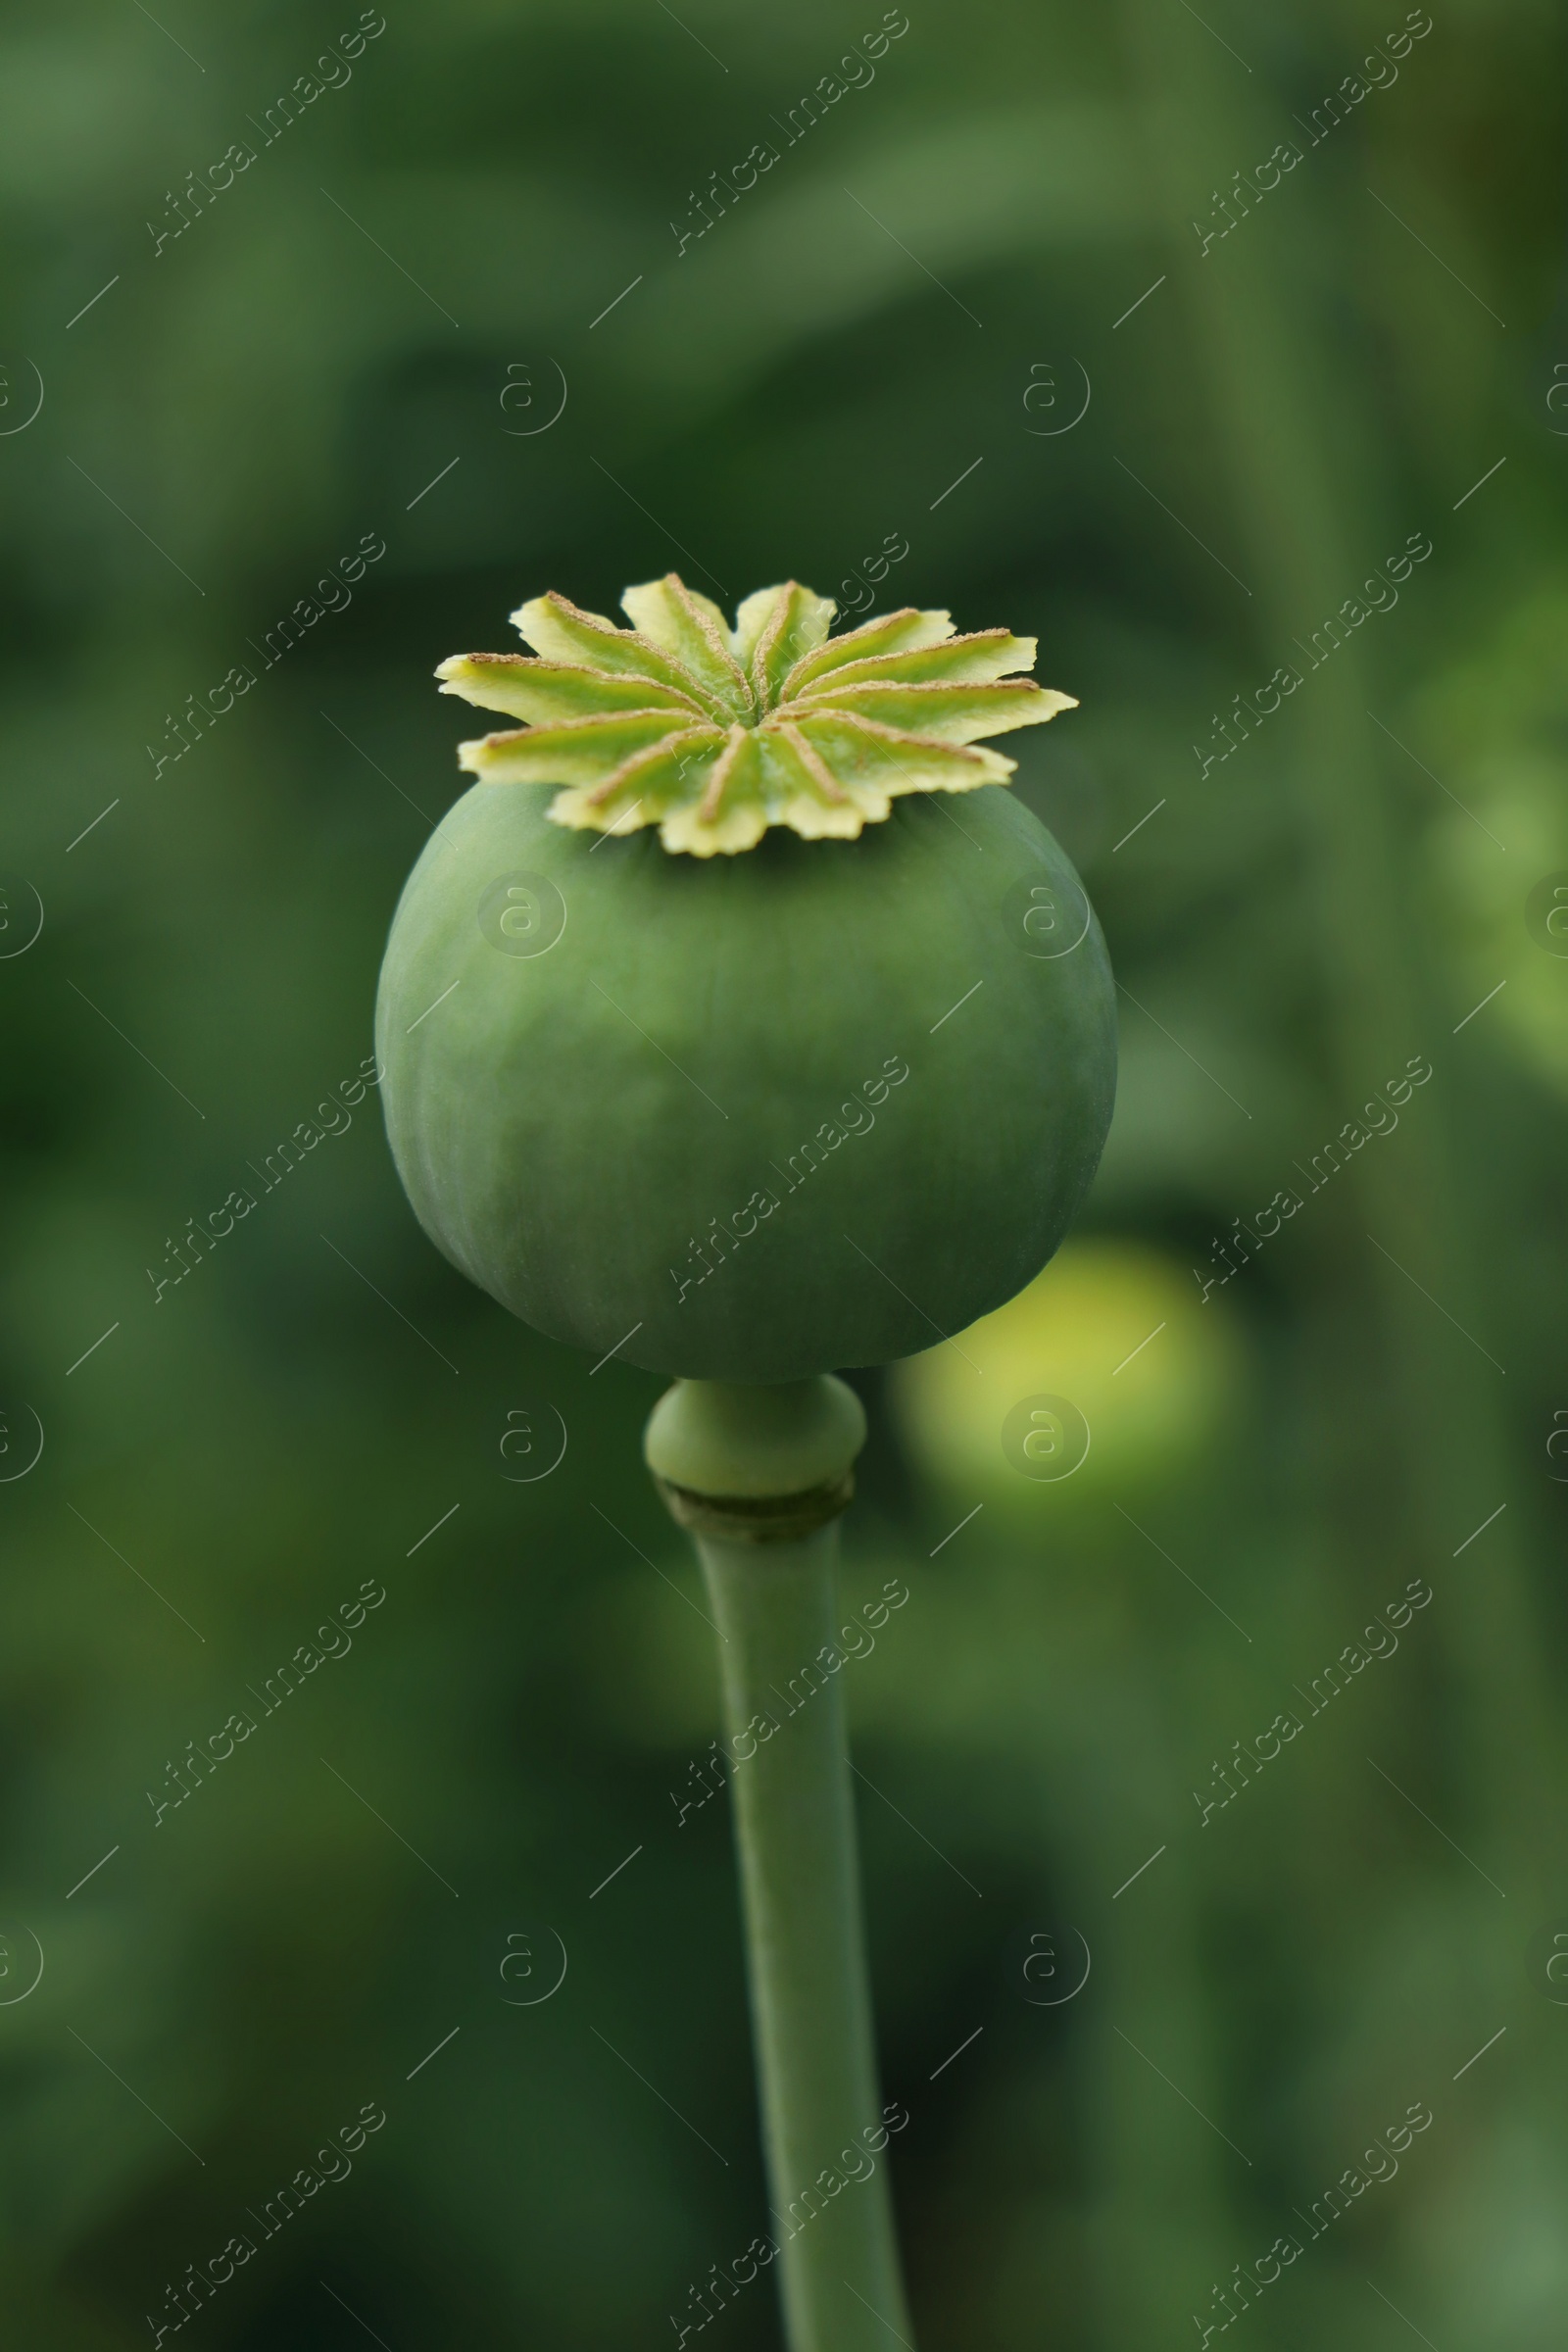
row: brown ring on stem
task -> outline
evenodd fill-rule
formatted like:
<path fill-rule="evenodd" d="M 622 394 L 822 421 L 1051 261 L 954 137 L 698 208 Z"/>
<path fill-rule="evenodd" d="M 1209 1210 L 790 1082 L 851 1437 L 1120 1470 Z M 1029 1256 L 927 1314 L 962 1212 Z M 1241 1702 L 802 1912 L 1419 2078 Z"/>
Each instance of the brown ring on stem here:
<path fill-rule="evenodd" d="M 797 1494 L 780 1496 L 716 1496 L 698 1494 L 656 1475 L 655 1484 L 674 1521 L 692 1534 L 737 1544 L 797 1543 L 838 1517 L 848 1507 L 855 1492 L 853 1471 L 846 1470 L 839 1477 Z"/>

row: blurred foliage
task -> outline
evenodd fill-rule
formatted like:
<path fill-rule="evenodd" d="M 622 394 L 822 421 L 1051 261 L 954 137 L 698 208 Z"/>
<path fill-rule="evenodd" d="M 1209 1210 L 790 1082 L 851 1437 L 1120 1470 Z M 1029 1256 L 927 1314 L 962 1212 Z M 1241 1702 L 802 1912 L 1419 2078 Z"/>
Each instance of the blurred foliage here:
<path fill-rule="evenodd" d="M 1560 16 L 1532 0 L 1458 0 L 1333 131 L 1309 145 L 1312 111 L 1400 21 L 1392 7 L 927 10 L 791 145 L 781 121 L 880 20 L 809 1 L 782 15 L 633 0 L 397 2 L 285 130 L 267 112 L 357 20 L 297 6 L 73 0 L 3 27 L 6 940 L 42 936 L 5 960 L 3 1383 L 9 1477 L 0 1655 L 0 2308 L 26 2352 L 103 2352 L 154 2340 L 179 2282 L 248 2230 L 258 2248 L 189 2325 L 214 2347 L 649 2344 L 765 2222 L 727 1823 L 675 1804 L 717 1723 L 697 1582 L 639 1466 L 648 1379 L 583 1363 L 511 1323 L 423 1242 L 393 1180 L 373 1096 L 331 1114 L 367 1050 L 378 950 L 403 875 L 461 782 L 431 669 L 551 584 L 596 609 L 671 564 L 725 600 L 791 573 L 830 593 L 893 534 L 910 544 L 886 592 L 1042 637 L 1041 676 L 1083 707 L 1019 753 L 1018 787 L 1082 865 L 1126 991 L 1119 1113 L 1081 1240 L 1040 1286 L 1050 1375 L 1091 1414 L 1150 1324 L 1169 1329 L 1116 1383 L 1097 1474 L 953 1527 L 1002 1475 L 999 1396 L 969 1482 L 950 1351 L 863 1388 L 874 1429 L 847 1537 L 847 1601 L 901 1576 L 912 1596 L 850 1674 L 885 2079 L 912 2116 L 894 2173 L 925 2352 L 1132 2352 L 1181 2337 L 1412 2101 L 1434 2124 L 1238 2321 L 1257 2352 L 1439 2340 L 1446 2352 L 1540 2352 L 1561 2334 L 1564 2012 L 1541 1996 L 1563 1848 L 1562 1326 L 1567 963 L 1531 935 L 1529 893 L 1568 861 L 1564 812 Z M 1434 1074 L 1205 1307 L 1188 1280 L 1416 1055 Z M 1223 761 L 1214 730 L 1414 531 L 1433 556 Z M 1434 1598 L 1315 1718 L 1300 1693 L 1417 1577 Z M 267 635 L 367 533 L 388 551 L 269 668 Z M 1304 1729 L 1207 1817 L 1193 1794 L 1292 1706 Z M 1303 160 L 1206 249 L 1220 198 L 1290 137 Z M 171 1768 L 241 1710 L 257 1727 L 170 1812 Z M 1029 1936 L 1094 1959 L 1075 1997 L 1035 2006 Z M 694 239 L 704 194 L 764 138 L 780 161 Z M 174 1283 L 180 1240 L 241 1187 L 257 1204 Z M 779 2341 L 765 2285 L 714 2321 L 736 2348 Z M 304 2167 L 319 2184 L 272 2239 L 256 2217 Z M 243 663 L 257 683 L 220 716 L 179 720 Z M 267 1156 L 308 1120 L 322 1139 L 267 1190 Z M 323 2153 L 368 2101 L 387 2121 L 349 2160 Z M 308 1643 L 321 1662 L 268 1712 L 268 1679 Z M 237 142 L 255 159 L 216 197 L 192 188 Z"/>

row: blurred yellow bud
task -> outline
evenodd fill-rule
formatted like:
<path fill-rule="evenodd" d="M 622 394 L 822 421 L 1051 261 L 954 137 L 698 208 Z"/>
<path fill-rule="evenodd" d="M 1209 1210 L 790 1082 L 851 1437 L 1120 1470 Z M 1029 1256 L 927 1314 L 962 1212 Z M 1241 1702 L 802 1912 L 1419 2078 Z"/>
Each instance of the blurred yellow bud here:
<path fill-rule="evenodd" d="M 1074 1494 L 1116 1492 L 1178 1472 L 1207 1447 L 1236 1385 L 1239 1349 L 1233 1326 L 1218 1302 L 1204 1303 L 1187 1269 L 1147 1244 L 1114 1240 L 1071 1241 L 1024 1292 L 946 1344 L 894 1365 L 890 1375 L 894 1411 L 913 1454 L 932 1476 L 958 1492 L 1016 1508 L 1038 1507 L 1033 1490 L 1072 1481 Z"/>

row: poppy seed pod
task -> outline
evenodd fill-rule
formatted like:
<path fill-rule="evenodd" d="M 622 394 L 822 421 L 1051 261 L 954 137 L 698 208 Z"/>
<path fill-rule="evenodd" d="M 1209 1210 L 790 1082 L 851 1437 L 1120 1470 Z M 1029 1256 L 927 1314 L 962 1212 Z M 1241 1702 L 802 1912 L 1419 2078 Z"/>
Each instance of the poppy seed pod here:
<path fill-rule="evenodd" d="M 536 657 L 468 655 L 441 664 L 446 690 L 524 722 L 461 748 L 478 782 L 442 820 L 409 878 L 391 927 L 376 1007 L 383 1101 L 395 1161 L 418 1218 L 446 1256 L 518 1316 L 552 1337 L 673 1376 L 773 1384 L 907 1355 L 1015 1294 L 1054 1252 L 1095 1171 L 1112 1111 L 1115 1064 L 1113 985 L 1099 926 L 1071 864 L 1046 828 L 1003 788 L 1014 765 L 977 739 L 1050 718 L 1072 702 L 1022 677 L 1036 648 L 1003 630 L 956 636 L 948 613 L 904 610 L 830 638 L 833 604 L 793 582 L 746 599 L 734 624 L 673 576 L 625 592 L 628 631 L 551 595 L 514 616 Z"/>

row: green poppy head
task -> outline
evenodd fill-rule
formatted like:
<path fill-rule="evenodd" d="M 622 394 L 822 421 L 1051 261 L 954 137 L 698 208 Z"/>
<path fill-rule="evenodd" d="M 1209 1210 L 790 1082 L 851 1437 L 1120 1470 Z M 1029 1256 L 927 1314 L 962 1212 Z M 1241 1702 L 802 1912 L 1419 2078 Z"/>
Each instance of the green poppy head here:
<path fill-rule="evenodd" d="M 1054 1250 L 1091 1179 L 1109 1122 L 1115 1076 L 1114 993 L 1103 942 L 1082 885 L 1060 848 L 1007 783 L 1013 764 L 973 739 L 1049 717 L 1070 703 L 1019 676 L 1035 646 L 1003 630 L 956 637 L 947 612 L 896 612 L 830 639 L 831 602 L 792 582 L 742 603 L 735 627 L 673 577 L 626 591 L 627 630 L 547 595 L 516 615 L 536 657 L 469 656 L 442 664 L 447 691 L 508 710 L 522 726 L 464 746 L 463 761 L 479 779 L 441 819 L 409 879 L 391 928 L 376 1007 L 383 1105 L 395 1158 L 416 1212 L 445 1254 L 512 1311 L 556 1339 L 689 1380 L 776 1384 L 915 1352 L 1012 1298 Z M 553 797 L 497 785 L 561 785 Z"/>

